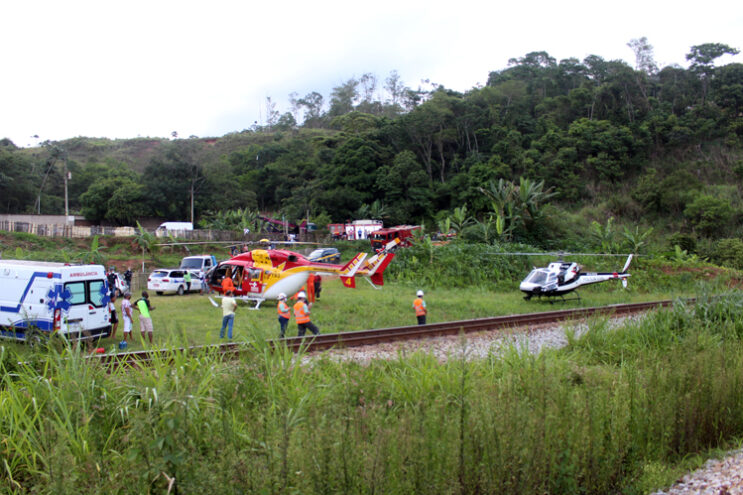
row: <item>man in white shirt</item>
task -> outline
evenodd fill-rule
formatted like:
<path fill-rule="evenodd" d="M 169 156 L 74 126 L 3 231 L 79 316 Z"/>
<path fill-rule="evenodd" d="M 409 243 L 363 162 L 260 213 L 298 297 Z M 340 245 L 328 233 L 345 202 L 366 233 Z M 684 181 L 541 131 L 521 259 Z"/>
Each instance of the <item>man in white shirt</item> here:
<path fill-rule="evenodd" d="M 222 300 L 222 307 L 223 315 L 222 326 L 220 330 L 220 339 L 224 338 L 225 327 L 228 327 L 228 339 L 232 340 L 234 318 L 237 305 L 238 304 L 233 296 L 233 291 L 228 290 Z"/>

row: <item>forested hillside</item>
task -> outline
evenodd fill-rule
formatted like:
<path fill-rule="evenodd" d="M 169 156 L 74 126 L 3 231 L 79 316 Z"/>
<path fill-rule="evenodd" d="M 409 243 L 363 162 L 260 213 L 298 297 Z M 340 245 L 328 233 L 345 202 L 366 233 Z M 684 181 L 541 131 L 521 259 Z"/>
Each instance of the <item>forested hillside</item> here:
<path fill-rule="evenodd" d="M 281 114 L 268 99 L 266 124 L 221 137 L 114 140 L 81 137 L 21 150 L 8 140 L 0 141 L 0 212 L 63 213 L 63 167 L 70 169 L 70 208 L 92 220 L 131 225 L 141 216 L 157 215 L 173 220 L 189 220 L 192 196 L 196 218 L 207 221 L 218 212 L 242 209 L 276 212 L 295 220 L 308 213 L 318 223 L 366 217 L 383 218 L 387 224 L 424 222 L 430 230 L 470 227 L 470 236 L 488 241 L 501 238 L 544 246 L 579 242 L 594 219 L 607 231 L 610 217 L 639 236 L 651 227 L 692 251 L 697 242 L 740 236 L 743 207 L 740 183 L 743 170 L 743 64 L 714 65 L 721 56 L 739 51 L 726 45 L 711 43 L 692 47 L 687 55 L 689 67 L 657 67 L 646 39 L 631 41 L 637 67 L 595 56 L 557 61 L 546 52 L 534 52 L 511 60 L 507 68 L 490 72 L 486 85 L 460 94 L 437 84 L 430 90 L 410 89 L 393 71 L 382 86 L 370 73 L 334 88 L 327 101 L 321 94 L 293 95 L 291 111 Z"/>

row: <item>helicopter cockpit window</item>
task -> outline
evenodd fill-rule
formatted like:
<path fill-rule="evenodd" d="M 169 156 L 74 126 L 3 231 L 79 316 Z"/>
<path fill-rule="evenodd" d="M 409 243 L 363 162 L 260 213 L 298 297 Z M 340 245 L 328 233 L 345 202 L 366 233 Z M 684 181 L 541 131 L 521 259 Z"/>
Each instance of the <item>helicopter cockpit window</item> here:
<path fill-rule="evenodd" d="M 261 269 L 251 268 L 246 271 L 248 271 L 248 275 L 250 279 L 259 279 L 261 274 Z"/>
<path fill-rule="evenodd" d="M 535 284 L 540 285 L 545 284 L 547 281 L 548 272 L 543 270 L 533 270 L 529 275 L 526 280 L 526 282 Z"/>

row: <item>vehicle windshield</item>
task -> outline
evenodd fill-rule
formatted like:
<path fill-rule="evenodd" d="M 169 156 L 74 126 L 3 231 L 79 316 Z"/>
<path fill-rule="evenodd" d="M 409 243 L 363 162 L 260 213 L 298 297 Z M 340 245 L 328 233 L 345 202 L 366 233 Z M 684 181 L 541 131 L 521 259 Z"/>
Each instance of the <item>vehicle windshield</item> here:
<path fill-rule="evenodd" d="M 308 258 L 313 258 L 322 256 L 323 252 L 324 254 L 324 249 L 317 249 L 313 251 L 312 251 L 309 256 Z"/>
<path fill-rule="evenodd" d="M 545 284 L 547 280 L 548 272 L 544 270 L 537 269 L 532 271 L 527 277 L 526 282 L 540 285 Z"/>
<path fill-rule="evenodd" d="M 156 271 L 151 274 L 151 277 L 156 278 L 163 278 L 167 276 L 168 274 L 168 272 L 164 271 Z"/>
<path fill-rule="evenodd" d="M 186 258 L 181 261 L 180 268 L 191 269 L 201 269 L 202 265 L 202 260 L 200 259 L 190 259 Z"/>

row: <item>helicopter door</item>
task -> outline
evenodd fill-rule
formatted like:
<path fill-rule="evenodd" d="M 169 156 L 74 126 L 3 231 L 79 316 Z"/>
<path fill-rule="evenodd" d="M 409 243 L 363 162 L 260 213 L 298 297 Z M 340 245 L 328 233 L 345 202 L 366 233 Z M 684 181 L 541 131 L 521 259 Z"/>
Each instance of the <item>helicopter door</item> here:
<path fill-rule="evenodd" d="M 263 288 L 263 284 L 261 282 L 261 277 L 263 270 L 258 268 L 250 268 L 246 270 L 246 282 L 247 284 L 245 288 L 249 292 L 254 294 L 258 293 L 258 294 L 262 293 Z"/>
<path fill-rule="evenodd" d="M 544 290 L 556 290 L 558 286 L 558 283 L 557 274 L 553 272 L 551 272 L 548 276 L 544 288 Z"/>

